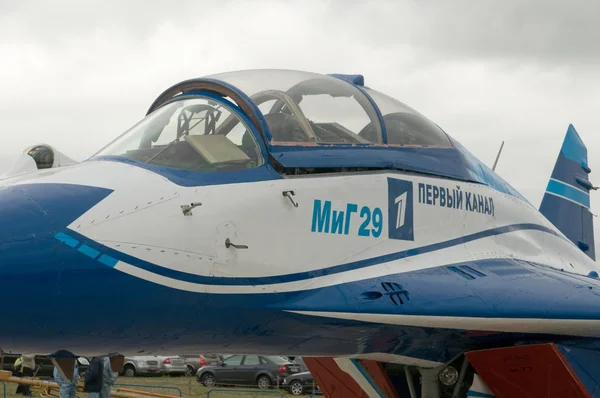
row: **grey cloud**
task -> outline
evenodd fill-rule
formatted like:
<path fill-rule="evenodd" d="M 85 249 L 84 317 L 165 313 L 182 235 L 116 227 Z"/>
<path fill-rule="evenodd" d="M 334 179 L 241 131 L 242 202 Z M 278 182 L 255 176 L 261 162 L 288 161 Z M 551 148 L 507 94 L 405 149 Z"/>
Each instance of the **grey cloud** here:
<path fill-rule="evenodd" d="M 597 19 L 600 14 L 600 2 L 581 0 L 565 2 L 560 0 L 534 1 L 507 0 L 502 2 L 487 0 L 478 1 L 459 0 L 455 1 L 401 1 L 353 2 L 348 7 L 332 7 L 329 13 L 340 21 L 337 26 L 349 23 L 355 28 L 351 31 L 354 39 L 367 41 L 373 45 L 392 49 L 400 44 L 408 43 L 415 48 L 432 53 L 433 57 L 445 60 L 459 58 L 491 58 L 505 62 L 517 62 L 549 63 L 572 67 L 586 67 L 588 63 L 600 64 L 600 52 L 597 45 L 600 29 Z"/>
<path fill-rule="evenodd" d="M 85 1 L 59 0 L 50 2 L 33 0 L 10 1 L 0 4 L 2 25 L 25 33 L 37 41 L 43 42 L 52 48 L 60 48 L 65 42 L 82 35 L 88 35 L 97 31 L 110 31 L 121 36 L 125 40 L 139 40 L 151 36 L 159 25 L 166 22 L 187 22 L 194 19 L 201 20 L 213 12 L 215 3 L 189 0 L 182 0 L 175 3 L 163 0 L 151 1 L 133 0 L 125 2 L 95 0 Z M 230 4 L 229 0 L 219 1 L 219 7 L 225 7 Z"/>

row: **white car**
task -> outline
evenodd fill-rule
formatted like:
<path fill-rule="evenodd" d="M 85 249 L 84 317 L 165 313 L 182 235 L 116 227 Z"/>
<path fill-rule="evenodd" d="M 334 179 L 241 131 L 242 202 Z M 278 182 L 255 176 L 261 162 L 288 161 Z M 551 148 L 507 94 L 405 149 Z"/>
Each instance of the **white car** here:
<path fill-rule="evenodd" d="M 159 356 L 160 365 L 162 374 L 167 375 L 174 376 L 185 375 L 187 371 L 187 367 L 184 358 L 177 355 L 171 355 L 169 356 Z"/>
<path fill-rule="evenodd" d="M 156 356 L 134 356 L 132 357 L 126 357 L 125 360 L 122 372 L 124 376 L 128 377 L 132 377 L 146 375 L 162 375 L 162 370 L 160 362 L 160 358 Z"/>

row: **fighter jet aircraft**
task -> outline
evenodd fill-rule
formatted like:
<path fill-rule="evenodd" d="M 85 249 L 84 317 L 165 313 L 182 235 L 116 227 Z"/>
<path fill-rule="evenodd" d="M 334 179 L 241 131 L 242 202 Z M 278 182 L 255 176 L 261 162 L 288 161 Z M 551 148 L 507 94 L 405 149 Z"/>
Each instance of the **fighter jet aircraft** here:
<path fill-rule="evenodd" d="M 590 396 L 599 378 L 600 292 L 593 234 L 587 149 L 574 127 L 570 125 L 539 209 L 434 123 L 404 103 L 366 86 L 362 75 L 328 75 L 286 70 L 252 70 L 225 73 L 181 82 L 160 93 L 142 120 L 86 161 L 61 164 L 36 159 L 37 170 L 22 166 L 0 182 L 0 282 L 4 298 L 0 345 L 4 351 L 51 353 L 57 350 L 88 356 L 117 352 L 127 355 L 168 352 L 240 352 L 302 356 L 327 397 L 457 397 L 461 396 L 536 397 Z"/>

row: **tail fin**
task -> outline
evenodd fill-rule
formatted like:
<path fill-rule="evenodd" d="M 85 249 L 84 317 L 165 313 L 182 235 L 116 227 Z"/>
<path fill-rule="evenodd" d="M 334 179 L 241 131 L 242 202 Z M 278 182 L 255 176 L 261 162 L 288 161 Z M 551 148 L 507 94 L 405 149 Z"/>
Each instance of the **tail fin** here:
<path fill-rule="evenodd" d="M 540 207 L 540 212 L 574 243 L 592 259 L 595 260 L 595 247 L 593 225 L 593 216 L 590 210 L 590 190 L 595 189 L 587 177 L 591 171 L 588 166 L 587 149 L 572 124 L 568 129 Z"/>

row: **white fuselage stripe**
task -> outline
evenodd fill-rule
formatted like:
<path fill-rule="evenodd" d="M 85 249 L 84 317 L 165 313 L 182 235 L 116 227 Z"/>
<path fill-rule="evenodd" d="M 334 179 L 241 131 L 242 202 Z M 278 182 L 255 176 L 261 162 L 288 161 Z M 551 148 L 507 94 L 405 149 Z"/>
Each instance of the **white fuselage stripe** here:
<path fill-rule="evenodd" d="M 311 316 L 323 317 L 392 325 L 449 329 L 486 331 L 516 333 L 538 333 L 590 337 L 600 337 L 600 320 L 588 319 L 557 319 L 527 318 L 496 318 L 474 317 L 442 316 L 403 315 L 387 314 L 353 313 L 310 311 L 287 311 L 294 313 Z"/>
<path fill-rule="evenodd" d="M 548 191 L 545 192 L 545 193 L 568 201 L 583 207 L 587 209 L 590 209 L 585 204 L 581 203 L 562 195 Z"/>
<path fill-rule="evenodd" d="M 552 250 L 556 250 L 563 245 L 571 244 L 560 237 L 543 233 L 539 231 L 517 231 L 498 236 L 494 236 L 437 251 L 397 260 L 377 264 L 364 268 L 297 281 L 260 285 L 213 285 L 190 282 L 159 275 L 142 269 L 122 261 L 117 262 L 115 269 L 140 278 L 149 281 L 180 290 L 202 293 L 223 294 L 256 294 L 290 292 L 316 289 L 331 286 L 390 275 L 404 273 L 421 270 L 474 260 L 472 253 L 478 252 L 482 253 L 476 258 L 480 260 L 488 259 L 505 258 L 535 261 L 534 247 L 528 247 L 529 252 L 522 255 L 499 253 L 497 243 L 506 240 L 510 242 L 512 234 L 543 234 L 547 237 L 548 243 L 553 242 L 553 246 L 549 245 L 545 252 L 539 251 L 539 255 L 548 262 L 546 255 Z M 561 265 L 555 264 L 556 268 Z"/>

